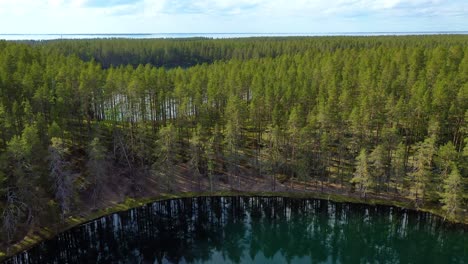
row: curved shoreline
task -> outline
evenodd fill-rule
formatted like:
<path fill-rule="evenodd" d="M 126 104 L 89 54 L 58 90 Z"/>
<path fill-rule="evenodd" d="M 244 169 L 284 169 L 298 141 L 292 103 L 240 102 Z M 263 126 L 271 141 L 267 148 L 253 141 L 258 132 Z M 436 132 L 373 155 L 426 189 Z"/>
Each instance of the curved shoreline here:
<path fill-rule="evenodd" d="M 66 219 L 64 223 L 53 225 L 55 226 L 44 227 L 25 237 L 19 242 L 13 245 L 4 252 L 0 251 L 0 261 L 4 261 L 9 258 L 33 247 L 41 242 L 52 238 L 58 234 L 80 225 L 114 213 L 121 212 L 143 206 L 147 204 L 162 201 L 175 199 L 201 197 L 209 197 L 232 196 L 251 197 L 255 196 L 260 197 L 279 197 L 305 199 L 316 199 L 329 200 L 339 203 L 351 203 L 369 205 L 377 205 L 392 206 L 422 212 L 429 213 L 444 218 L 444 220 L 453 224 L 468 226 L 468 218 L 458 219 L 446 219 L 443 215 L 440 209 L 425 207 L 416 208 L 410 200 L 403 202 L 401 201 L 389 200 L 371 196 L 366 199 L 360 199 L 347 195 L 343 194 L 308 192 L 307 191 L 301 192 L 261 191 L 252 192 L 232 191 L 217 191 L 215 192 L 182 192 L 175 194 L 164 193 L 159 196 L 134 199 L 135 198 L 128 198 L 123 202 L 107 208 L 98 210 L 98 211 L 85 216 L 71 216 Z"/>

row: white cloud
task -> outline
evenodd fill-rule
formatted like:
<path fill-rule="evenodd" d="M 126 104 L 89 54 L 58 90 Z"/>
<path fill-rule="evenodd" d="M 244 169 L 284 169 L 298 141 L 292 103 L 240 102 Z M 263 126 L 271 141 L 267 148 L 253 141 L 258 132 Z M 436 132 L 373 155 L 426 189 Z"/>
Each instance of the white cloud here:
<path fill-rule="evenodd" d="M 162 12 L 167 3 L 167 0 L 144 0 L 143 3 L 143 14 L 146 16 L 152 16 L 158 14 Z"/>
<path fill-rule="evenodd" d="M 0 24 L 5 26 L 0 27 L 0 33 L 57 33 L 67 32 L 71 33 L 92 32 L 206 32 L 210 31 L 223 32 L 260 31 L 265 32 L 360 31 L 388 31 L 428 29 L 427 28 L 454 30 L 468 30 L 468 1 L 464 0 L 306 0 L 137 0 L 133 3 L 122 0 L 108 1 L 98 0 L 0 0 Z"/>

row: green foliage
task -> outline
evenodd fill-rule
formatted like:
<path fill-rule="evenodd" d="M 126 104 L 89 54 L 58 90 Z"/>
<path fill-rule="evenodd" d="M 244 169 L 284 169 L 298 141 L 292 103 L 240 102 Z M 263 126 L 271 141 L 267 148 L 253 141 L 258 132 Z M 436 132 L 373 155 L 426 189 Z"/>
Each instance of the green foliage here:
<path fill-rule="evenodd" d="M 356 159 L 356 164 L 355 162 L 356 170 L 353 177 L 350 182 L 358 185 L 358 188 L 361 194 L 365 197 L 370 188 L 372 187 L 373 183 L 371 176 L 369 172 L 369 167 L 368 162 L 367 151 L 364 149 L 362 149 Z"/>
<path fill-rule="evenodd" d="M 406 175 L 406 148 L 404 144 L 403 143 L 399 143 L 395 152 L 393 156 L 392 157 L 391 163 L 392 173 L 392 177 L 395 181 L 395 188 L 398 193 L 398 186 L 404 186 L 404 182 Z"/>
<path fill-rule="evenodd" d="M 455 165 L 452 165 L 451 172 L 448 176 L 444 181 L 444 186 L 443 184 L 444 191 L 442 195 L 441 202 L 443 204 L 442 208 L 446 213 L 447 217 L 452 218 L 456 216 L 457 211 L 461 209 L 462 201 L 462 186 L 460 173 L 458 169 Z"/>
<path fill-rule="evenodd" d="M 178 161 L 177 156 L 178 151 L 177 138 L 177 132 L 175 128 L 172 124 L 166 126 L 161 128 L 158 134 L 158 138 L 157 144 L 159 148 L 156 153 L 157 158 L 157 162 L 153 166 L 153 170 L 165 181 L 167 190 L 172 190 L 172 185 L 171 181 L 172 173 L 174 173 L 174 168 Z"/>
<path fill-rule="evenodd" d="M 8 136 L 7 132 L 8 133 L 11 127 L 11 126 L 8 121 L 7 114 L 4 106 L 3 106 L 0 101 L 0 149 L 4 147 L 6 143 L 6 139 Z"/>
<path fill-rule="evenodd" d="M 132 186 L 130 192 L 137 192 L 151 179 L 150 168 L 163 182 L 158 181 L 169 190 L 174 189 L 172 177 L 178 167 L 188 166 L 200 181 L 207 176 L 212 191 L 217 189 L 216 183 L 230 176 L 236 176 L 240 187 L 241 175 L 253 175 L 272 181 L 268 188 L 276 189 L 278 177 L 285 181 L 292 179 L 315 183 L 340 184 L 345 190 L 357 187 L 363 196 L 370 192 L 396 193 L 404 197 L 413 197 L 418 203 L 445 201 L 441 197 L 447 180 L 457 166 L 461 181 L 460 205 L 465 203 L 468 168 L 468 84 L 468 38 L 465 34 L 440 36 L 279 38 L 156 40 L 71 40 L 21 43 L 9 42 L 1 43 L 0 66 L 0 188 L 14 190 L 15 204 L 27 204 L 18 220 L 26 225 L 27 208 L 32 208 L 37 224 L 45 218 L 40 205 L 52 200 L 63 213 L 74 208 L 76 197 L 94 197 L 104 189 L 96 188 L 103 184 L 111 192 Z M 59 184 L 66 195 L 56 196 Z M 5 196 L 0 197 L 0 204 L 6 204 Z"/>
<path fill-rule="evenodd" d="M 171 165 L 174 165 L 176 160 L 176 155 L 177 151 L 176 146 L 176 141 L 177 133 L 175 128 L 172 124 L 169 124 L 169 125 L 161 128 L 159 132 L 159 136 L 158 145 L 160 146 L 160 150 L 159 157 L 163 162 L 167 162 Z"/>
<path fill-rule="evenodd" d="M 192 134 L 190 141 L 190 153 L 189 151 L 190 159 L 189 161 L 190 169 L 193 173 L 194 177 L 196 177 L 198 182 L 198 187 L 200 190 L 200 186 L 201 178 L 206 170 L 205 166 L 206 161 L 206 157 L 204 148 L 206 147 L 202 139 L 202 132 L 203 128 L 199 123 L 196 130 Z"/>
<path fill-rule="evenodd" d="M 26 142 L 20 137 L 19 136 L 15 136 L 8 142 L 7 147 L 7 152 L 11 157 L 16 159 L 19 160 L 23 159 L 24 157 L 30 154 L 30 150 L 27 145 L 26 147 Z"/>
<path fill-rule="evenodd" d="M 51 138 L 58 138 L 62 136 L 62 131 L 58 124 L 54 121 L 48 128 L 48 136 Z"/>
<path fill-rule="evenodd" d="M 88 160 L 86 164 L 88 175 L 89 173 L 89 180 L 88 180 L 91 185 L 92 190 L 92 199 L 95 204 L 98 199 L 102 197 L 101 196 L 102 191 L 107 183 L 106 181 L 109 175 L 109 168 L 108 159 L 106 153 L 107 151 L 98 137 L 95 137 L 90 143 L 88 147 Z"/>
<path fill-rule="evenodd" d="M 435 137 L 433 136 L 421 142 L 416 145 L 416 153 L 413 166 L 414 170 L 411 174 L 412 194 L 416 202 L 420 202 L 421 197 L 423 200 L 427 194 L 428 195 L 430 180 L 431 182 L 432 176 L 431 167 L 435 150 Z"/>
<path fill-rule="evenodd" d="M 370 174 L 373 180 L 381 184 L 384 182 L 384 179 L 386 172 L 387 161 L 386 152 L 383 146 L 379 145 L 370 153 L 369 157 L 370 169 Z"/>
<path fill-rule="evenodd" d="M 6 190 L 6 186 L 5 186 L 7 179 L 8 179 L 6 174 L 2 171 L 0 169 L 0 196 L 4 196 Z"/>
<path fill-rule="evenodd" d="M 95 137 L 91 142 L 89 146 L 89 156 L 90 160 L 97 161 L 103 161 L 105 158 L 105 152 L 106 150 L 100 141 L 101 140 L 97 137 Z"/>

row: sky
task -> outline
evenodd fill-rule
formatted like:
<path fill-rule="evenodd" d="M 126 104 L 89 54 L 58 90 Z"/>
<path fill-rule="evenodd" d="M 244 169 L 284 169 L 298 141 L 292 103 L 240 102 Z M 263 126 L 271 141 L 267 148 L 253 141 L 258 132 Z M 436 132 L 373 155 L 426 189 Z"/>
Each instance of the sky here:
<path fill-rule="evenodd" d="M 405 32 L 428 31 L 468 31 L 468 0 L 0 0 L 0 34 L 51 34 L 104 33 L 267 33 L 315 33 L 338 32 Z"/>

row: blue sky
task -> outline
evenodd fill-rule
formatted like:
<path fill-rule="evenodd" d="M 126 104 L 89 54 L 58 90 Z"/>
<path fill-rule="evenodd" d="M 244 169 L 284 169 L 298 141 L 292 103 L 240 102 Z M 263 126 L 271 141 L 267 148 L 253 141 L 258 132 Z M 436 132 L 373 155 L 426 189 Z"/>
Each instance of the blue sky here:
<path fill-rule="evenodd" d="M 61 34 L 72 33 L 173 33 L 227 32 L 286 33 L 344 32 L 447 31 L 468 31 L 468 0 L 133 0 L 0 0 L 0 33 L 6 34 L 15 33 L 26 34 L 55 33 Z"/>

